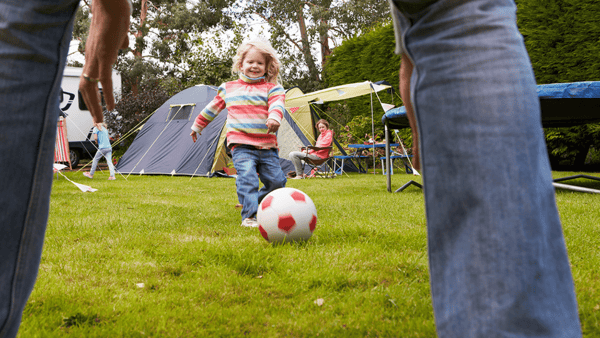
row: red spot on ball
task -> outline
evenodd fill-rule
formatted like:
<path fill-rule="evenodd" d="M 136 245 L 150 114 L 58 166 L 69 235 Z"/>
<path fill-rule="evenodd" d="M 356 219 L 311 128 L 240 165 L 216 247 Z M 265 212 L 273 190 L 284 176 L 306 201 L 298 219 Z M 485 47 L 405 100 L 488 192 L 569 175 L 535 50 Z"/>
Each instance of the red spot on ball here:
<path fill-rule="evenodd" d="M 262 211 L 263 210 L 264 210 L 270 206 L 273 200 L 273 196 L 266 196 L 268 197 L 264 198 L 261 204 Z"/>
<path fill-rule="evenodd" d="M 305 195 L 302 193 L 298 191 L 294 191 L 290 196 L 297 202 L 306 202 Z"/>
<path fill-rule="evenodd" d="M 296 224 L 296 223 L 292 215 L 289 214 L 279 215 L 278 228 L 281 230 L 287 233 L 289 233 Z"/>
<path fill-rule="evenodd" d="M 261 234 L 265 240 L 269 241 L 268 237 L 268 234 L 267 233 L 262 226 L 263 225 L 259 225 L 259 230 Z"/>
<path fill-rule="evenodd" d="M 313 215 L 309 225 L 309 230 L 310 228 L 311 234 L 313 232 L 316 226 L 317 221 L 317 217 L 314 215 Z"/>

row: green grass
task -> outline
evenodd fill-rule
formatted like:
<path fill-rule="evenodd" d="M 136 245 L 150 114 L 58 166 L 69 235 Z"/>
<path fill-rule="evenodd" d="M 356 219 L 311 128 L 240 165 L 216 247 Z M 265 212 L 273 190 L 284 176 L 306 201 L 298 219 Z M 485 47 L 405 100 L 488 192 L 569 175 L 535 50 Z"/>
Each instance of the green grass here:
<path fill-rule="evenodd" d="M 384 175 L 353 175 L 332 179 L 290 180 L 287 186 L 301 189 L 311 197 L 317 206 L 319 221 L 314 236 L 306 243 L 273 246 L 264 241 L 257 229 L 240 228 L 234 179 L 155 176 L 130 176 L 127 180 L 107 181 L 108 173 L 98 173 L 92 181 L 77 173 L 66 173 L 72 180 L 100 189 L 93 193 L 83 193 L 62 177 L 54 182 L 46 240 L 37 283 L 24 313 L 19 337 L 238 337 L 242 336 L 263 337 L 435 337 L 435 330 L 430 297 L 423 195 L 419 188 L 411 187 L 399 194 L 388 194 Z M 600 196 L 557 190 L 557 198 L 572 264 L 585 337 L 600 337 L 600 255 Z M 414 176 L 397 173 L 391 178 L 394 190 Z M 599 188 L 588 181 L 580 180 L 585 186 Z M 314 303 L 323 298 L 322 306 Z"/>

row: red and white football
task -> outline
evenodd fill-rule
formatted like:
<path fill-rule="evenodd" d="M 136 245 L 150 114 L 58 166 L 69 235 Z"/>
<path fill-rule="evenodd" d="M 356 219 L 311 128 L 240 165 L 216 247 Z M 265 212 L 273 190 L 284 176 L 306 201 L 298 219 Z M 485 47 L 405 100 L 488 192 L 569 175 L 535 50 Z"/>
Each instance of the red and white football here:
<path fill-rule="evenodd" d="M 309 239 L 315 229 L 317 221 L 317 212 L 314 204 L 310 197 L 300 190 L 292 188 L 281 188 L 273 191 L 264 198 L 258 207 L 257 218 L 261 235 L 269 242 L 282 242 L 305 241 Z"/>

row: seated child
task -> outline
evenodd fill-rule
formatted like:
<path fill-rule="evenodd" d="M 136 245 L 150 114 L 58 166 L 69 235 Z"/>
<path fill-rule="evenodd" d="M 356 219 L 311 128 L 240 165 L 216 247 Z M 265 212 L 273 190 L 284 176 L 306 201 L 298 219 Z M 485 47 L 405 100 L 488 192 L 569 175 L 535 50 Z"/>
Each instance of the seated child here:
<path fill-rule="evenodd" d="M 292 179 L 302 179 L 306 176 L 302 171 L 302 165 L 301 161 L 307 157 L 314 160 L 327 158 L 328 154 L 328 150 L 320 150 L 316 151 L 311 149 L 307 152 L 302 152 L 296 151 L 289 153 L 289 158 L 295 166 L 296 176 Z M 333 130 L 329 130 L 329 124 L 325 119 L 320 119 L 316 124 L 316 128 L 319 130 L 320 134 L 317 139 L 315 147 L 330 147 L 333 140 Z"/>

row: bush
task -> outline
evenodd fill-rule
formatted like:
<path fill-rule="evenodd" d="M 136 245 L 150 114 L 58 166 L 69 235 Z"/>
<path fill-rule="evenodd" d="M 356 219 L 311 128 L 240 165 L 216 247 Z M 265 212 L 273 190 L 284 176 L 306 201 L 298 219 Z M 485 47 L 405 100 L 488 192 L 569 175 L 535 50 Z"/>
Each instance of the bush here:
<path fill-rule="evenodd" d="M 575 166 L 580 167 L 586 164 L 597 164 L 595 152 L 590 157 L 588 154 L 590 149 L 600 149 L 600 124 L 588 124 L 588 125 L 566 128 L 546 128 L 545 133 L 548 152 L 552 166 L 556 168 L 559 166 Z"/>

